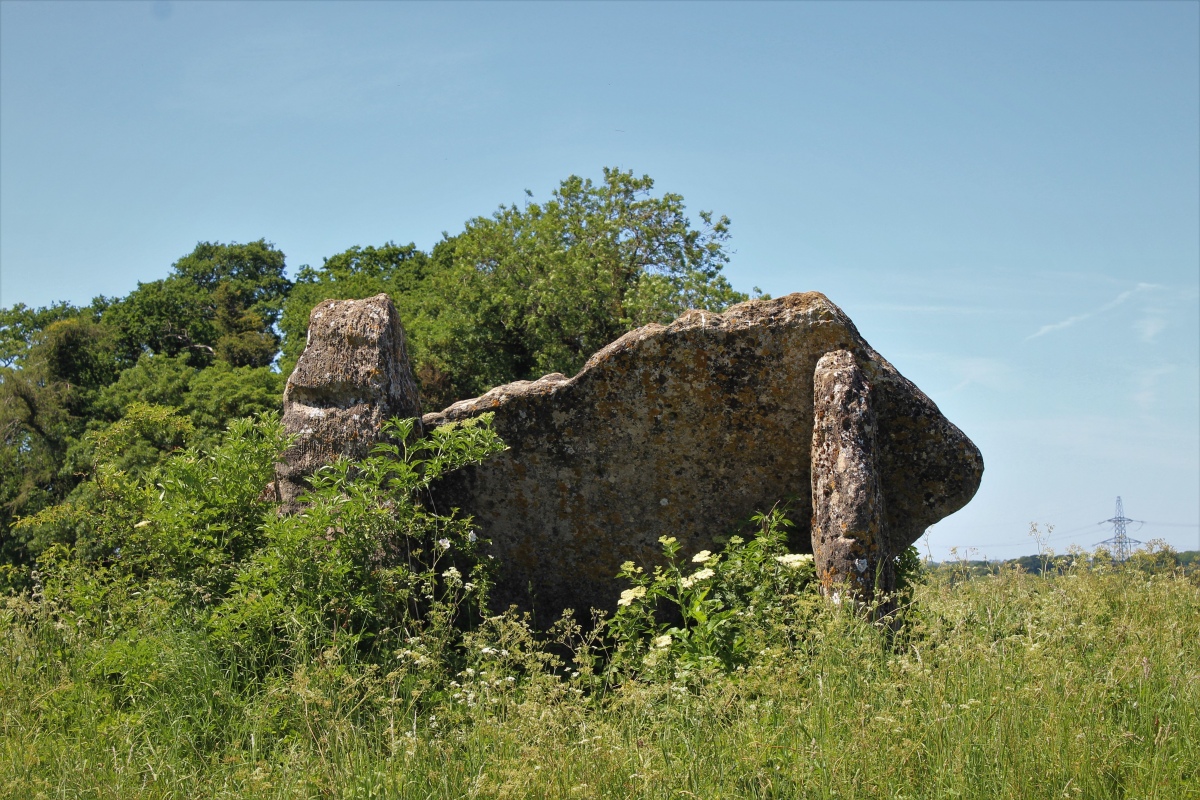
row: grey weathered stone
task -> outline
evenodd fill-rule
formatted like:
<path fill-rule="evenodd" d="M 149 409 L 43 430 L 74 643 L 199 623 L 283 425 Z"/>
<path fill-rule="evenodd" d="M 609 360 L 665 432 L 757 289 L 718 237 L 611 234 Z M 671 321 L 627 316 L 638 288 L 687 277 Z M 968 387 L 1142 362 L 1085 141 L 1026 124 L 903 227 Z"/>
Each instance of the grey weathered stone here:
<path fill-rule="evenodd" d="M 363 458 L 378 439 L 382 423 L 392 417 L 415 417 L 420 415 L 418 395 L 406 352 L 404 332 L 396 310 L 386 293 L 362 300 L 327 300 L 317 305 L 310 314 L 307 345 L 285 387 L 283 426 L 297 437 L 277 469 L 280 498 L 286 509 L 295 509 L 295 499 L 307 488 L 306 479 L 315 469 L 340 457 Z"/>
<path fill-rule="evenodd" d="M 504 570 L 494 598 L 500 606 L 512 602 L 552 614 L 561 608 L 613 608 L 622 586 L 613 578 L 624 560 L 650 564 L 660 559 L 659 535 L 676 536 L 686 554 L 714 548 L 741 522 L 781 500 L 790 500 L 794 550 L 813 551 L 814 495 L 819 506 L 830 477 L 842 506 L 818 510 L 817 528 L 831 542 L 851 542 L 818 552 L 820 570 L 829 581 L 840 579 L 857 542 L 868 541 L 866 570 L 889 582 L 886 561 L 920 537 L 926 527 L 966 504 L 979 486 L 983 468 L 981 454 L 969 439 L 940 413 L 934 403 L 865 342 L 846 315 L 821 294 L 807 293 L 740 304 L 721 314 L 691 310 L 669 325 L 650 325 L 631 332 L 597 352 L 574 378 L 557 375 L 509 384 L 424 417 L 427 428 L 494 410 L 496 430 L 511 448 L 484 463 L 447 477 L 434 491 L 440 511 L 455 507 L 474 517 Z M 845 458 L 853 469 L 839 467 L 843 422 L 859 429 Z M 825 361 L 817 381 L 833 393 L 814 397 L 814 376 L 824 355 L 843 351 Z"/>
<path fill-rule="evenodd" d="M 843 587 L 864 601 L 872 599 L 877 589 L 884 592 L 894 589 L 894 575 L 883 538 L 885 518 L 881 477 L 877 462 L 877 420 L 870 400 L 871 386 L 849 350 L 835 350 L 819 358 L 814 373 L 814 417 L 811 454 L 812 518 L 811 543 L 823 591 L 829 594 Z"/>

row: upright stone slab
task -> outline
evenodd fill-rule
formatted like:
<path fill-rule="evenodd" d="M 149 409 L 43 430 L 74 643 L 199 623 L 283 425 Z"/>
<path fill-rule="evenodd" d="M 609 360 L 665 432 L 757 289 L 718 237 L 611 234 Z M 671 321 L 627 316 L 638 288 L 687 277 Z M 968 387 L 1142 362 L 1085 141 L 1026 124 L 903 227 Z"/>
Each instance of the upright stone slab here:
<path fill-rule="evenodd" d="M 538 610 L 543 620 L 563 609 L 614 608 L 622 586 L 614 577 L 626 559 L 650 566 L 660 559 L 659 535 L 676 536 L 688 557 L 701 549 L 719 550 L 720 540 L 755 513 L 790 500 L 794 550 L 813 552 L 813 506 L 814 376 L 822 356 L 840 350 L 849 354 L 866 384 L 875 421 L 875 463 L 882 506 L 867 504 L 855 515 L 883 514 L 866 567 L 872 572 L 921 536 L 926 527 L 966 504 L 979 486 L 984 463 L 976 446 L 939 412 L 935 404 L 865 342 L 847 316 L 820 293 L 808 293 L 740 304 L 721 314 L 691 310 L 669 325 L 650 325 L 627 334 L 595 354 L 576 377 L 557 375 L 509 384 L 424 417 L 427 428 L 495 411 L 495 427 L 510 448 L 483 463 L 447 477 L 433 491 L 437 507 L 473 515 L 503 572 L 493 597 L 498 607 L 511 603 Z M 848 515 L 820 509 L 822 530 Z M 819 470 L 825 476 L 842 474 L 836 460 Z"/>
<path fill-rule="evenodd" d="M 297 437 L 277 469 L 280 498 L 286 509 L 295 510 L 297 497 L 307 489 L 307 477 L 320 467 L 341 457 L 363 458 L 378 439 L 382 423 L 392 417 L 416 417 L 420 415 L 418 395 L 406 352 L 404 331 L 395 308 L 386 293 L 362 300 L 327 300 L 317 305 L 310 314 L 307 345 L 285 387 L 283 424 L 286 430 Z"/>
<path fill-rule="evenodd" d="M 814 371 L 814 418 L 811 455 L 813 520 L 811 538 L 818 576 L 827 595 L 839 590 L 849 590 L 857 600 L 870 601 L 878 593 L 894 590 L 894 572 L 884 541 L 884 499 L 877 460 L 877 422 L 871 403 L 871 387 L 851 351 L 838 350 L 822 355 Z"/>

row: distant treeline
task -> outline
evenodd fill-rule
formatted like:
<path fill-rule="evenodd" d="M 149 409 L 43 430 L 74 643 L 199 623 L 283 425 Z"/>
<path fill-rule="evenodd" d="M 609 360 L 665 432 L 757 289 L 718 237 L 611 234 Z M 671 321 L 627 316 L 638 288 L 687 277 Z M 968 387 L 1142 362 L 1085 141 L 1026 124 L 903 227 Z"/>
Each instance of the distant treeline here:
<path fill-rule="evenodd" d="M 1092 553 L 1080 553 L 1029 555 L 1007 560 L 984 560 L 966 559 L 937 562 L 926 562 L 925 569 L 941 573 L 957 573 L 968 577 L 996 574 L 1006 569 L 1018 568 L 1025 572 L 1036 574 L 1065 574 L 1082 566 L 1097 567 L 1128 568 L 1153 572 L 1181 568 L 1187 573 L 1200 572 L 1200 551 L 1175 551 L 1162 540 L 1152 540 L 1143 548 L 1133 552 L 1125 562 L 1118 562 L 1109 551 L 1101 549 Z"/>
<path fill-rule="evenodd" d="M 700 211 L 697 226 L 685 216 L 680 194 L 655 194 L 651 178 L 608 168 L 599 184 L 571 175 L 543 202 L 499 207 L 493 214 L 470 219 L 459 233 L 445 235 L 428 253 L 412 245 L 355 246 L 287 276 L 284 253 L 265 240 L 241 244 L 202 242 L 172 265 L 166 278 L 141 283 L 125 297 L 98 297 L 84 307 L 62 302 L 38 309 L 19 304 L 0 309 L 0 565 L 27 566 L 57 538 L 74 539 L 62 530 L 48 538 L 14 532 L 13 522 L 88 491 L 100 454 L 125 474 L 142 475 L 176 448 L 213 446 L 231 420 L 280 409 L 283 384 L 304 347 L 309 313 L 320 300 L 389 294 L 401 314 L 424 409 L 438 409 L 498 384 L 554 372 L 575 373 L 593 352 L 633 327 L 671 320 L 687 307 L 719 311 L 749 296 L 733 290 L 721 272 L 728 259 L 729 219 Z"/>

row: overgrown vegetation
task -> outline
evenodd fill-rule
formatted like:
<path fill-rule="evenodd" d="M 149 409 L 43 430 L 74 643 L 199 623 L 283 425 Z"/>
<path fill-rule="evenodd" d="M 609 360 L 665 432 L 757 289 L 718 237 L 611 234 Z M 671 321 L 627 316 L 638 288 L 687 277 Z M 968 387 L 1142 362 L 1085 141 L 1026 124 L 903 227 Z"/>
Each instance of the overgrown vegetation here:
<path fill-rule="evenodd" d="M 420 501 L 430 479 L 501 448 L 486 419 L 414 441 L 405 422 L 364 462 L 334 465 L 319 476 L 304 514 L 280 518 L 262 491 L 283 441 L 275 420 L 238 421 L 215 448 L 180 450 L 155 465 L 134 470 L 103 444 L 84 499 L 43 512 L 22 525 L 78 525 L 75 545 L 54 544 L 40 557 L 31 591 L 8 595 L 0 615 L 0 792 L 12 797 L 787 797 L 1193 797 L 1200 737 L 1200 580 L 1163 564 L 1073 564 L 1062 573 L 1031 574 L 1015 566 L 975 579 L 941 570 L 911 575 L 899 618 L 888 625 L 817 599 L 810 559 L 784 550 L 786 518 L 774 509 L 720 552 L 683 553 L 671 537 L 662 538 L 667 566 L 625 565 L 629 585 L 612 615 L 584 628 L 570 615 L 542 633 L 513 611 L 497 614 L 485 604 L 492 566 L 468 520 L 432 514 Z M 138 412 L 161 425 L 177 414 L 149 407 Z"/>
<path fill-rule="evenodd" d="M 768 508 L 720 552 L 688 553 L 665 531 L 661 565 L 624 564 L 625 589 L 611 615 L 565 616 L 546 631 L 516 612 L 488 607 L 495 566 L 471 520 L 433 511 L 422 502 L 431 480 L 502 449 L 486 417 L 415 438 L 413 421 L 394 421 L 371 457 L 320 471 L 299 515 L 279 516 L 273 499 L 274 463 L 287 442 L 276 418 L 284 377 L 302 348 L 308 312 L 321 299 L 389 294 L 401 311 L 425 404 L 437 406 L 508 380 L 576 370 L 589 353 L 634 325 L 670 319 L 686 306 L 718 310 L 743 298 L 723 280 L 729 220 L 704 213 L 693 229 L 678 195 L 653 196 L 650 179 L 606 169 L 602 185 L 569 177 L 547 202 L 502 207 L 424 253 L 412 246 L 353 247 L 287 280 L 283 254 L 267 243 L 199 245 L 163 278 L 88 307 L 0 308 L 0 796 L 18 798 L 855 797 L 1189 797 L 1200 781 L 1200 578 L 1165 547 L 1152 547 L 1126 562 L 1042 552 L 1032 564 L 922 566 L 911 549 L 898 559 L 899 612 L 886 620 L 818 598 L 811 557 L 786 551 L 786 512 Z"/>

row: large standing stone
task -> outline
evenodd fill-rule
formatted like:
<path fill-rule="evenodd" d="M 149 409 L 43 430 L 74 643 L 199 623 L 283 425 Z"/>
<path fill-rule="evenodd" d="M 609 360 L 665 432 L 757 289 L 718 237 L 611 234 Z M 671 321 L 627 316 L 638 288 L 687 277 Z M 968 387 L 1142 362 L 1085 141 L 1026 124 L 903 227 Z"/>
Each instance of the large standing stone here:
<path fill-rule="evenodd" d="M 886 561 L 919 538 L 925 528 L 966 504 L 979 486 L 983 468 L 981 454 L 967 437 L 940 414 L 933 402 L 865 342 L 845 314 L 820 293 L 808 293 L 740 304 L 721 314 L 691 310 L 669 325 L 650 325 L 627 334 L 595 354 L 573 379 L 557 374 L 502 386 L 423 418 L 426 428 L 495 411 L 495 427 L 510 449 L 479 465 L 447 477 L 435 490 L 439 510 L 455 508 L 474 516 L 503 570 L 495 604 L 515 603 L 554 615 L 560 608 L 613 608 L 622 587 L 614 577 L 625 559 L 648 565 L 660 559 L 658 536 L 675 535 L 687 554 L 713 548 L 742 521 L 782 500 L 791 501 L 795 550 L 813 551 L 814 495 L 819 507 L 827 478 L 847 501 L 841 509 L 818 509 L 817 526 L 831 541 L 852 543 L 818 551 L 818 570 L 830 582 L 855 576 L 855 543 L 867 542 L 865 573 L 888 580 Z M 823 356 L 840 351 L 822 367 L 821 385 L 842 386 L 821 402 L 821 433 L 815 427 L 814 373 Z M 862 429 L 853 447 L 842 448 L 838 419 Z M 823 456 L 812 453 L 818 435 Z"/>
<path fill-rule="evenodd" d="M 877 588 L 885 592 L 894 588 L 894 577 L 884 540 L 885 514 L 881 478 L 877 462 L 877 423 L 870 400 L 871 388 L 851 351 L 835 350 L 820 357 L 814 372 L 814 416 L 811 457 L 812 513 L 811 542 L 823 590 L 829 595 L 842 586 L 863 600 L 871 600 Z"/>
<path fill-rule="evenodd" d="M 415 417 L 420 415 L 418 395 L 406 352 L 404 332 L 396 310 L 386 293 L 362 300 L 326 300 L 311 311 L 306 347 L 287 382 L 284 395 L 283 427 L 297 437 L 277 469 L 280 497 L 286 509 L 295 510 L 297 497 L 306 490 L 306 479 L 314 470 L 341 457 L 363 458 L 378 439 L 382 423 L 392 417 Z"/>

